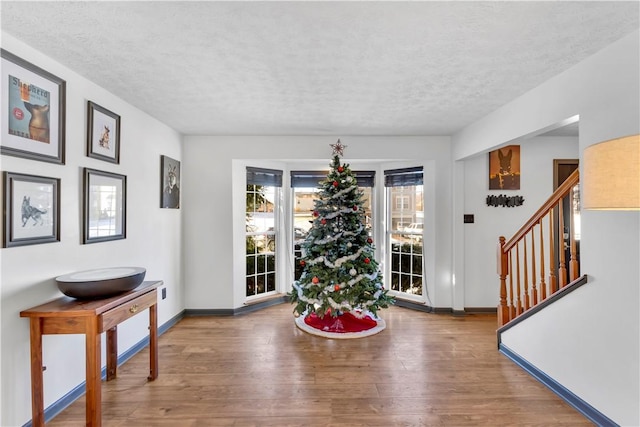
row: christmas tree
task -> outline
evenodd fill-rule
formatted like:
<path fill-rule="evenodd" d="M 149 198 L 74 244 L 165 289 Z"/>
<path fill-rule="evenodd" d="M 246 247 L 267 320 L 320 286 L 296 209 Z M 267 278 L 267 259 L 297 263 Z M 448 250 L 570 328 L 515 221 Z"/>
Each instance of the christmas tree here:
<path fill-rule="evenodd" d="M 334 318 L 347 313 L 361 320 L 369 312 L 376 316 L 378 309 L 387 307 L 394 302 L 383 287 L 378 263 L 374 258 L 375 248 L 366 228 L 363 198 L 363 192 L 358 189 L 357 181 L 348 164 L 341 163 L 340 158 L 345 147 L 339 141 L 335 144 L 331 144 L 333 151 L 333 158 L 327 178 L 319 183 L 319 196 L 314 205 L 312 225 L 305 239 L 301 244 L 302 256 L 300 263 L 303 269 L 299 280 L 295 281 L 289 296 L 291 303 L 295 305 L 294 314 L 307 316 L 312 315 L 323 318 L 328 315 Z"/>

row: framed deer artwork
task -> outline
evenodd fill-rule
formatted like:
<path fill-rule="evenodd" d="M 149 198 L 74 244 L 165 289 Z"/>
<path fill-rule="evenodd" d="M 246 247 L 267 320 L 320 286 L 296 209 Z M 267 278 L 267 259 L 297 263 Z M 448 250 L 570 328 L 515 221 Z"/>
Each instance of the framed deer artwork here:
<path fill-rule="evenodd" d="M 490 152 L 489 155 L 489 190 L 520 190 L 520 145 L 509 145 Z"/>
<path fill-rule="evenodd" d="M 88 100 L 88 110 L 87 117 L 88 121 L 87 128 L 87 156 L 113 163 L 119 164 L 120 154 L 120 116 L 97 104 Z"/>
<path fill-rule="evenodd" d="M 160 208 L 170 208 L 179 209 L 180 205 L 180 162 L 162 154 L 161 159 L 161 196 L 160 194 L 161 201 Z"/>
<path fill-rule="evenodd" d="M 3 244 L 4 248 L 54 242 L 60 241 L 60 179 L 32 175 L 4 172 L 4 198 L 3 202 L 4 222 L 4 237 Z"/>
<path fill-rule="evenodd" d="M 0 111 L 1 121 L 0 150 L 1 154 L 60 164 L 65 163 L 65 111 L 66 81 L 28 62 L 1 48 L 1 72 Z"/>

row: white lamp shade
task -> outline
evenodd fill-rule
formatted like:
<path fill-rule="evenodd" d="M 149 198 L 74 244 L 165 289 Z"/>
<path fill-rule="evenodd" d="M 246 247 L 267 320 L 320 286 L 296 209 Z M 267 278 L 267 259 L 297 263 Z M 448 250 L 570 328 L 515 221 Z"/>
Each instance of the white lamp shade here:
<path fill-rule="evenodd" d="M 592 145 L 586 148 L 583 154 L 583 172 L 581 176 L 582 189 L 581 194 L 582 209 L 607 210 L 640 210 L 640 134 L 606 141 Z"/>

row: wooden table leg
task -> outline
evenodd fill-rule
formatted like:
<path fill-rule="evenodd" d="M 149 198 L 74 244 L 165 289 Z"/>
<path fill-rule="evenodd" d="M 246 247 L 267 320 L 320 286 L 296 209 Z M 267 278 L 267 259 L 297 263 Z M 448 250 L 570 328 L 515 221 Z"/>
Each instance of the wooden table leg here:
<path fill-rule="evenodd" d="M 107 347 L 106 352 L 107 363 L 106 378 L 107 381 L 115 379 L 117 375 L 117 358 L 118 354 L 117 335 L 117 325 L 106 331 L 106 343 Z"/>
<path fill-rule="evenodd" d="M 86 355 L 86 427 L 101 427 L 101 339 L 98 327 L 98 321 L 97 317 L 86 317 L 85 341 Z"/>
<path fill-rule="evenodd" d="M 32 403 L 32 427 L 45 427 L 44 412 L 43 387 L 42 344 L 42 334 L 41 319 L 33 317 L 30 320 L 30 345 L 31 367 Z"/>
<path fill-rule="evenodd" d="M 158 350 L 157 327 L 157 304 L 150 305 L 149 312 L 150 344 L 150 375 L 148 376 L 148 380 L 153 381 L 158 377 Z"/>

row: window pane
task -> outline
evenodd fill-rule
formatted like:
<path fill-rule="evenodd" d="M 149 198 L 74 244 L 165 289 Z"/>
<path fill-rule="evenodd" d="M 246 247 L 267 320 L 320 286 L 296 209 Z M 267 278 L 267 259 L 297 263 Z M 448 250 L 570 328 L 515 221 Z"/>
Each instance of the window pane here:
<path fill-rule="evenodd" d="M 269 273 L 267 276 L 267 290 L 268 292 L 275 291 L 276 286 L 275 283 L 275 274 L 273 273 Z"/>
<path fill-rule="evenodd" d="M 398 291 L 399 289 L 399 279 L 400 275 L 397 273 L 393 273 L 392 271 L 391 276 L 391 290 Z"/>
<path fill-rule="evenodd" d="M 246 259 L 246 272 L 247 276 L 254 275 L 255 273 L 255 257 L 253 256 L 247 256 Z"/>
<path fill-rule="evenodd" d="M 255 285 L 255 279 L 252 275 L 251 277 L 247 277 L 246 284 L 247 289 L 246 292 L 247 296 L 251 296 L 254 295 L 256 290 Z"/>

